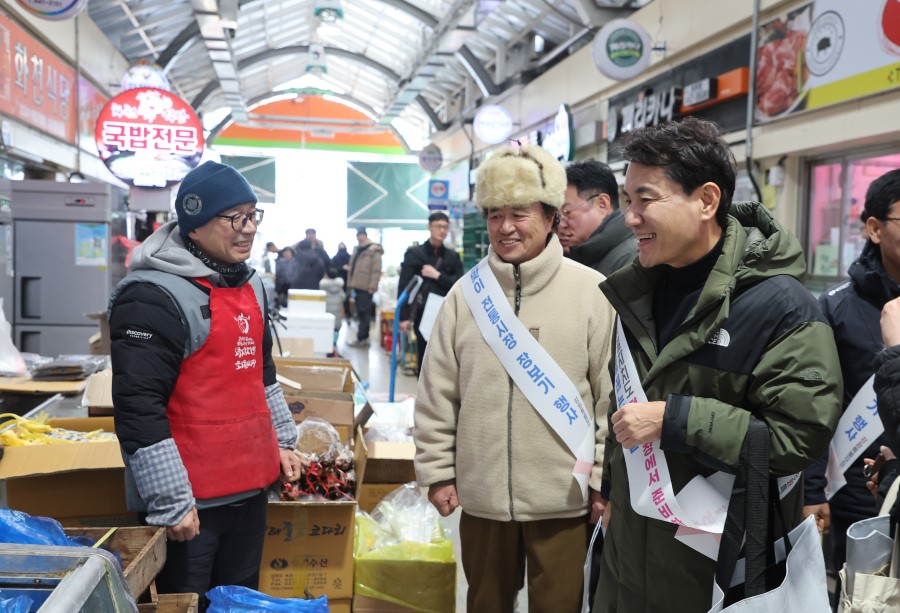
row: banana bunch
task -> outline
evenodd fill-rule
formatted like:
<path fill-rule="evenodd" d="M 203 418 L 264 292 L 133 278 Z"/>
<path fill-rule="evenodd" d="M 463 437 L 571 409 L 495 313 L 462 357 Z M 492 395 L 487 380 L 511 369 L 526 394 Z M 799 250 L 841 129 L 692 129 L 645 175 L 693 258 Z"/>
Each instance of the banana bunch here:
<path fill-rule="evenodd" d="M 29 419 L 10 413 L 0 414 L 0 419 L 7 419 L 0 424 L 0 446 L 19 446 L 101 441 L 108 440 L 115 440 L 115 434 L 97 430 L 90 432 L 81 432 L 52 427 L 47 423 L 48 415 L 42 412 L 33 419 Z"/>

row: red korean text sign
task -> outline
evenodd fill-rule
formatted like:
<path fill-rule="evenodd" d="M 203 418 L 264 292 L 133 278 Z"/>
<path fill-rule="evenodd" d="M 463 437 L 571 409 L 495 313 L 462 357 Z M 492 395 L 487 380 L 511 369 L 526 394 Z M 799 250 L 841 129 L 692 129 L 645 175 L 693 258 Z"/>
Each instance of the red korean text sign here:
<path fill-rule="evenodd" d="M 169 92 L 153 88 L 136 88 L 121 93 L 108 102 L 99 115 L 95 130 L 95 137 L 100 157 L 115 176 L 133 186 L 148 188 L 165 188 L 181 181 L 186 174 L 199 163 L 205 145 L 201 122 L 189 104 Z"/>
<path fill-rule="evenodd" d="M 75 100 L 75 70 L 54 53 L 34 38 L 5 14 L 0 11 L 0 113 L 9 116 L 70 144 L 75 142 L 76 123 Z"/>

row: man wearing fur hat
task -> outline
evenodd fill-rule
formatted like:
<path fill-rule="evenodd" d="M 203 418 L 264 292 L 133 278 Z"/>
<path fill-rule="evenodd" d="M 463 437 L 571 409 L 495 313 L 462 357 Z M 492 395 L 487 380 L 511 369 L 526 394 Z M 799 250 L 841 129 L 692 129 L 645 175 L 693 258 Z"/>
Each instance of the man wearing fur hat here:
<path fill-rule="evenodd" d="M 541 147 L 501 148 L 477 169 L 476 201 L 486 219 L 490 241 L 489 255 L 457 282 L 447 295 L 426 350 L 418 387 L 415 411 L 416 472 L 419 482 L 429 486 L 429 499 L 444 517 L 461 507 L 460 530 L 463 566 L 469 583 L 468 610 L 474 612 L 512 612 L 527 567 L 529 606 L 534 610 L 577 611 L 581 604 L 590 514 L 595 521 L 601 509 L 590 504 L 598 497 L 605 419 L 611 387 L 608 370 L 614 314 L 598 287 L 603 278 L 599 273 L 563 257 L 562 247 L 553 231 L 567 184 L 564 167 Z"/>
<path fill-rule="evenodd" d="M 267 517 L 264 488 L 279 479 L 298 479 L 297 430 L 276 378 L 263 286 L 252 268 L 246 265 L 263 211 L 256 207 L 257 198 L 245 179 L 232 167 L 209 161 L 188 173 L 180 185 L 176 202 L 177 220 L 164 225 L 133 251 L 130 274 L 119 284 L 111 300 L 110 321 L 116 432 L 126 467 L 126 494 L 130 508 L 140 513 L 147 524 L 167 527 L 167 561 L 156 581 L 160 592 L 194 592 L 202 595 L 217 585 L 241 585 L 256 589 Z"/>

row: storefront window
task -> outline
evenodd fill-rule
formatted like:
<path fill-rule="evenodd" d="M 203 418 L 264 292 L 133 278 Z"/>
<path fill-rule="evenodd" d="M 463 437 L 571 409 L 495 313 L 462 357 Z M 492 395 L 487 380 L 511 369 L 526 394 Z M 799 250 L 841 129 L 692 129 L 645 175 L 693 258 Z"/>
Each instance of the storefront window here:
<path fill-rule="evenodd" d="M 841 278 L 846 276 L 849 266 L 861 253 L 865 240 L 860 214 L 864 205 L 866 192 L 871 182 L 889 170 L 900 168 L 900 153 L 870 157 L 845 157 L 812 163 L 810 170 L 810 200 L 808 228 L 809 234 L 808 264 L 810 273 L 815 277 Z"/>

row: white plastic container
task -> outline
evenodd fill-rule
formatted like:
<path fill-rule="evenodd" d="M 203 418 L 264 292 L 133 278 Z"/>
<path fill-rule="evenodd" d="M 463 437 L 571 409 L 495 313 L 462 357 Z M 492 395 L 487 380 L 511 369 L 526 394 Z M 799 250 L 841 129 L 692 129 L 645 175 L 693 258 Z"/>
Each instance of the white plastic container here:
<path fill-rule="evenodd" d="M 282 338 L 305 338 L 313 340 L 313 351 L 317 354 L 327 354 L 333 350 L 334 336 L 334 327 L 335 319 L 333 315 L 328 313 L 309 313 L 293 314 L 289 310 L 284 321 L 276 323 L 278 335 Z"/>
<path fill-rule="evenodd" d="M 314 314 L 326 314 L 326 292 L 321 290 L 308 290 L 290 289 L 288 292 L 288 311 L 287 315 Z"/>

